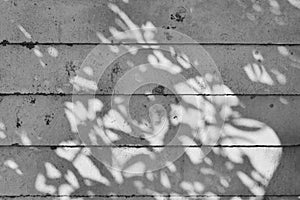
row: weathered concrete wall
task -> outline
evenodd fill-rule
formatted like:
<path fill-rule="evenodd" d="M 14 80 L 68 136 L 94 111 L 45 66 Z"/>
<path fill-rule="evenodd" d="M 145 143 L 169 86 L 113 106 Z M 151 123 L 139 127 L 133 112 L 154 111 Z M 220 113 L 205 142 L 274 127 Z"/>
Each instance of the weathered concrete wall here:
<path fill-rule="evenodd" d="M 215 62 L 221 74 L 224 84 L 228 86 L 236 94 L 300 94 L 299 68 L 294 67 L 295 63 L 291 58 L 282 56 L 278 51 L 278 46 L 264 46 L 226 45 L 222 46 L 218 45 L 208 45 L 204 47 Z M 59 93 L 72 94 L 72 86 L 69 82 L 70 78 L 75 77 L 75 71 L 79 69 L 84 59 L 95 46 L 93 45 L 75 45 L 70 47 L 65 45 L 54 46 L 58 52 L 58 57 L 51 57 L 48 53 L 48 49 L 51 45 L 40 46 L 40 50 L 43 54 L 42 60 L 46 65 L 45 69 L 41 66 L 39 58 L 34 54 L 33 49 L 29 49 L 18 45 L 3 46 L 0 50 L 2 56 L 0 68 L 1 72 L 0 87 L 0 91 L 7 94 L 16 93 L 50 93 L 55 94 Z M 243 67 L 249 64 L 258 63 L 252 56 L 254 50 L 260 51 L 264 58 L 263 65 L 274 81 L 274 85 L 270 85 L 253 82 L 248 78 Z M 285 75 L 286 83 L 281 85 L 276 79 L 276 75 L 271 71 L 276 70 Z M 112 64 L 126 65 L 127 59 L 132 59 L 130 54 L 125 56 Z M 289 48 L 291 53 L 297 55 L 300 50 L 300 46 L 296 46 Z M 143 58 L 134 58 L 134 62 L 142 62 Z M 108 91 L 105 93 L 110 93 L 113 91 Z M 190 44 L 185 47 L 189 48 Z M 110 84 L 108 79 L 108 85 Z"/>
<path fill-rule="evenodd" d="M 27 148 L 9 147 L 11 148 L 3 148 L 1 152 L 1 163 L 10 158 L 20 164 L 19 168 L 24 176 L 19 175 L 13 170 L 2 167 L 2 175 L 0 192 L 4 195 L 44 195 L 36 190 L 36 175 L 41 174 L 46 178 L 45 184 L 54 186 L 57 191 L 60 186 L 67 182 L 63 176 L 53 179 L 53 177 L 48 177 L 45 163 L 52 163 L 62 174 L 67 174 L 69 169 L 74 173 L 80 186 L 76 189 L 74 194 L 79 195 L 87 195 L 87 191 L 90 190 L 96 195 L 104 196 L 112 194 L 126 195 L 139 194 L 138 188 L 134 184 L 139 181 L 148 184 L 144 187 L 163 194 L 169 192 L 188 195 L 186 191 L 180 186 L 181 182 L 200 182 L 204 185 L 203 192 L 210 191 L 216 194 L 220 194 L 232 196 L 247 195 L 253 195 L 251 191 L 238 179 L 237 172 L 242 170 L 245 174 L 250 175 L 252 168 L 250 161 L 242 164 L 235 165 L 233 169 L 224 167 L 224 163 L 230 163 L 230 161 L 212 153 L 207 156 L 215 164 L 212 166 L 204 162 L 195 166 L 186 156 L 182 157 L 175 162 L 176 167 L 178 167 L 178 171 L 174 173 L 167 167 L 155 172 L 153 180 L 146 177 L 131 177 L 126 179 L 123 184 L 119 184 L 101 162 L 91 156 L 81 153 L 73 161 L 60 157 L 55 152 L 62 151 L 63 148 L 51 149 L 49 147 Z M 279 170 L 279 175 L 274 177 L 274 182 L 272 187 L 270 187 L 268 193 L 275 195 L 297 195 L 299 186 L 299 178 L 293 175 L 298 173 L 299 165 L 295 165 L 295 162 L 299 162 L 299 147 L 295 148 L 288 147 L 283 149 L 283 155 Z M 93 171 L 97 168 L 103 176 L 107 178 L 110 183 L 109 187 L 103 182 L 96 181 L 98 175 L 94 172 L 95 180 L 91 179 L 88 173 L 82 173 L 81 169 L 88 171 Z M 273 152 L 277 151 L 277 148 L 248 148 L 250 152 L 258 154 L 266 150 L 271 157 Z M 165 172 L 169 176 L 172 187 L 171 189 L 161 184 L 160 180 L 161 172 Z M 84 161 L 91 160 L 94 166 L 81 166 L 86 163 L 78 161 L 83 157 L 85 157 Z M 85 186 L 85 179 L 90 179 L 92 183 L 90 187 Z M 225 186 L 221 179 L 228 179 L 229 187 Z M 83 148 L 71 148 L 70 152 L 72 151 L 79 152 Z M 285 187 L 291 182 L 295 183 L 295 187 Z M 215 171 L 215 175 L 210 173 Z M 246 148 L 241 148 L 242 150 L 246 150 Z"/>
<path fill-rule="evenodd" d="M 109 1 L 117 4 L 125 13 L 129 13 L 136 24 L 140 24 L 144 23 L 148 20 L 153 22 L 157 27 L 170 28 L 190 36 L 198 42 L 213 43 L 229 43 L 233 42 L 246 43 L 298 43 L 300 39 L 299 32 L 299 13 L 296 8 L 292 6 L 286 1 L 280 2 L 280 11 L 274 7 L 270 6 L 268 2 L 261 3 L 262 11 L 258 12 L 253 9 L 253 3 L 245 1 L 221 1 L 215 0 L 210 2 L 190 0 L 186 1 L 180 0 L 176 1 L 170 0 L 162 2 L 158 0 L 153 1 L 141 0 L 137 0 L 131 1 L 129 5 L 117 0 L 118 1 Z M 23 42 L 25 38 L 10 20 L 20 23 L 27 30 L 31 33 L 35 41 L 44 42 L 100 42 L 93 32 L 98 31 L 107 34 L 108 27 L 114 24 L 115 17 L 112 11 L 107 9 L 107 1 L 97 1 L 95 0 L 87 2 L 79 0 L 73 1 L 59 1 L 55 4 L 52 4 L 47 1 L 31 1 L 29 2 L 20 0 L 7 3 L 1 2 L 1 22 L 2 26 L 1 31 L 0 40 L 7 40 L 11 42 Z"/>
<path fill-rule="evenodd" d="M 300 151 L 299 121 L 300 91 L 300 18 L 299 1 L 295 0 L 278 1 L 272 0 L 262 2 L 237 0 L 214 0 L 210 1 L 194 0 L 129 0 L 129 2 L 117 0 L 90 0 L 58 0 L 54 2 L 43 0 L 2 0 L 0 4 L 0 56 L 0 199 L 126 199 L 213 199 L 217 198 L 229 200 L 257 198 L 278 199 L 297 199 L 300 195 Z M 162 145 L 166 148 L 181 149 L 186 147 L 186 152 L 171 165 L 141 176 L 128 176 L 113 170 L 99 159 L 93 152 L 103 149 L 110 151 L 111 146 L 89 144 L 73 132 L 66 111 L 66 102 L 71 102 L 75 95 L 70 80 L 75 76 L 84 60 L 97 45 L 104 46 L 113 41 L 100 41 L 96 33 L 102 33 L 106 38 L 111 36 L 109 29 L 119 23 L 117 15 L 108 6 L 109 2 L 117 5 L 139 27 L 149 21 L 162 30 L 162 45 L 175 44 L 172 46 L 189 50 L 201 44 L 214 61 L 225 85 L 229 87 L 239 100 L 239 104 L 229 108 L 234 111 L 223 123 L 222 130 L 224 134 L 218 143 L 208 143 L 202 147 L 210 150 L 204 159 L 197 160 L 191 152 L 197 151 L 198 146 Z M 110 75 L 101 82 L 96 98 L 101 100 L 106 110 L 111 109 L 110 99 L 115 81 Z M 111 66 L 117 65 L 127 69 L 131 60 L 136 65 L 144 62 L 148 53 L 145 49 L 137 55 L 127 54 L 114 61 Z M 120 152 L 131 149 L 136 152 L 140 149 L 132 138 L 124 137 Z M 173 35 L 174 31 L 185 34 L 191 40 L 183 41 Z M 229 101 L 234 95 L 225 91 L 221 96 Z M 256 76 L 254 79 L 245 69 L 248 65 Z M 133 95 L 137 102 L 142 102 L 144 97 L 139 95 Z M 143 110 L 134 104 L 135 113 L 140 114 Z M 146 157 L 143 163 L 159 162 Z M 160 148 L 146 144 L 148 150 Z M 108 56 L 106 52 L 98 52 L 102 57 Z M 262 80 L 266 73 L 269 81 Z M 167 99 L 172 98 L 167 95 L 163 96 Z"/>
<path fill-rule="evenodd" d="M 0 120 L 6 125 L 5 133 L 7 137 L 1 140 L 0 144 L 7 145 L 17 144 L 22 145 L 22 133 L 24 130 L 33 145 L 56 145 L 64 141 L 76 139 L 78 136 L 71 132 L 70 126 L 64 111 L 65 106 L 63 102 L 72 101 L 72 96 L 45 95 L 8 95 L 0 98 L 1 100 L 0 108 L 2 111 L 0 114 Z M 290 102 L 286 105 L 282 104 L 278 96 L 244 96 L 239 97 L 244 106 L 237 109 L 246 118 L 255 119 L 265 123 L 275 130 L 280 140 L 282 145 L 292 145 L 299 144 L 300 140 L 299 134 L 297 134 L 299 126 L 298 124 L 299 116 L 298 107 L 300 104 L 300 97 L 296 96 L 288 96 L 284 97 L 287 102 Z M 105 105 L 109 106 L 111 97 L 107 96 L 105 98 L 101 97 L 102 102 L 106 102 Z M 260 145 L 270 144 L 270 141 L 260 141 Z M 139 96 L 135 98 L 143 99 Z"/>

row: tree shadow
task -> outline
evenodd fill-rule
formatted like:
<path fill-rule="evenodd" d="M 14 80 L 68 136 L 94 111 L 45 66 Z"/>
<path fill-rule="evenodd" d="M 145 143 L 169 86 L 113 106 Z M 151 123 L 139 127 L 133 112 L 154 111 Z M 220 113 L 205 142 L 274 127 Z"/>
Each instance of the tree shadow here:
<path fill-rule="evenodd" d="M 74 97 L 73 102 L 66 102 L 66 115 L 70 123 L 72 132 L 79 133 L 81 141 L 64 141 L 55 149 L 43 149 L 41 158 L 35 173 L 35 183 L 28 183 L 35 186 L 35 191 L 47 195 L 54 195 L 63 199 L 76 198 L 81 199 L 119 197 L 131 197 L 135 193 L 137 198 L 146 197 L 150 199 L 195 198 L 248 199 L 262 199 L 272 180 L 279 180 L 278 176 L 272 177 L 279 163 L 281 155 L 281 148 L 271 148 L 263 147 L 266 141 L 273 145 L 280 145 L 280 141 L 272 128 L 256 120 L 244 118 L 236 109 L 241 106 L 238 98 L 222 82 L 214 70 L 208 69 L 214 64 L 201 62 L 206 60 L 190 58 L 178 48 L 163 50 L 153 47 L 149 41 L 153 39 L 151 35 L 156 29 L 149 23 L 144 24 L 145 29 L 137 26 L 116 5 L 110 4 L 110 9 L 119 15 L 123 22 L 118 22 L 129 29 L 121 32 L 111 28 L 111 33 L 121 41 L 134 38 L 137 43 L 146 43 L 143 49 L 132 46 L 106 46 L 111 53 L 128 52 L 117 58 L 123 62 L 114 61 L 103 71 L 101 79 L 96 82 L 93 78 L 96 68 L 86 68 L 88 60 L 83 64 L 84 68 L 71 82 L 80 95 Z M 166 80 L 154 79 L 143 86 L 135 89 L 135 94 L 127 96 L 126 89 L 135 86 L 135 82 L 125 85 L 117 85 L 120 78 L 132 69 L 132 65 L 141 67 L 141 72 L 145 73 L 143 67 L 155 74 L 168 74 Z M 272 83 L 270 76 L 265 75 L 265 70 L 257 65 L 249 65 L 245 70 L 253 82 Z M 91 56 L 100 56 L 102 45 L 91 52 Z M 104 42 L 110 41 L 98 33 L 99 38 Z M 259 60 L 262 56 L 254 51 L 253 56 Z M 204 67 L 200 73 L 194 67 L 198 65 Z M 140 83 L 139 78 L 130 73 L 131 78 Z M 168 77 L 175 77 L 171 84 L 167 84 Z M 12 170 L 15 164 L 7 163 Z M 131 109 L 123 111 L 127 105 Z M 147 61 L 151 64 L 142 66 Z M 96 95 L 88 96 L 93 91 Z M 169 124 L 162 126 L 162 121 Z M 157 70 L 152 72 L 150 66 Z M 153 136 L 152 132 L 159 133 Z"/>

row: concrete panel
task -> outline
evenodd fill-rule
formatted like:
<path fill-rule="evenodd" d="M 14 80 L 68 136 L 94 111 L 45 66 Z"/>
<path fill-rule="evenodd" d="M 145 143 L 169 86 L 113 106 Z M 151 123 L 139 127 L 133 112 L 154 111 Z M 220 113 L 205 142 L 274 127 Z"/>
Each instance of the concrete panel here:
<path fill-rule="evenodd" d="M 300 76 L 300 57 L 300 46 L 288 47 L 289 56 L 280 55 L 279 49 L 283 47 L 275 46 L 264 46 L 226 45 L 224 46 L 214 45 L 203 46 L 215 63 L 223 81 L 234 93 L 239 94 L 300 94 L 300 81 L 298 77 Z M 72 93 L 72 87 L 70 81 L 76 74 L 84 60 L 95 46 L 93 45 L 80 45 L 68 46 L 64 45 L 54 46 L 39 46 L 39 51 L 44 57 L 38 57 L 34 50 L 24 47 L 16 45 L 0 47 L 0 53 L 2 56 L 0 63 L 0 92 L 9 94 L 16 93 L 39 93 L 54 94 L 61 93 L 68 94 Z M 112 64 L 108 65 L 107 76 L 101 78 L 102 81 L 99 87 L 103 90 L 96 92 L 100 94 L 106 93 L 111 94 L 114 83 L 112 76 L 118 79 L 122 76 L 110 71 L 115 65 L 122 69 L 127 70 L 129 60 L 135 65 L 148 63 L 147 56 L 150 51 L 144 50 L 140 50 L 138 55 L 132 55 L 128 53 L 121 57 L 115 59 L 111 59 Z M 253 64 L 263 66 L 273 82 L 272 85 L 262 82 L 250 80 L 245 70 L 245 67 Z M 106 51 L 98 52 L 100 56 L 96 58 L 100 68 L 103 58 L 107 58 Z M 173 46 L 192 50 L 198 46 L 183 45 L 175 45 Z M 52 47 L 58 52 L 56 58 L 50 55 Z M 256 51 L 263 56 L 263 60 L 257 59 L 254 55 Z M 170 54 L 167 51 L 166 55 Z"/>
<path fill-rule="evenodd" d="M 97 195 L 104 197 L 108 195 L 159 195 L 172 194 L 176 196 L 185 195 L 196 195 L 203 196 L 221 195 L 230 197 L 242 195 L 241 198 L 246 199 L 253 195 L 270 194 L 272 199 L 277 199 L 276 195 L 283 197 L 288 196 L 296 198 L 299 191 L 300 176 L 299 171 L 299 147 L 289 147 L 283 148 L 281 158 L 272 158 L 274 153 L 278 152 L 278 148 L 236 148 L 233 150 L 250 153 L 243 156 L 241 162 L 237 162 L 226 154 L 227 148 L 214 148 L 205 158 L 201 163 L 196 164 L 192 162 L 187 154 L 185 154 L 173 162 L 172 167 L 166 167 L 152 172 L 148 172 L 142 176 L 134 175 L 130 176 L 123 171 L 120 176 L 97 159 L 82 148 L 72 148 L 66 149 L 60 148 L 54 149 L 46 148 L 25 148 L 15 147 L 7 148 L 1 147 L 1 163 L 0 195 L 45 195 L 46 193 L 54 195 L 79 195 L 77 196 Z M 257 162 L 253 162 L 253 157 L 258 156 L 263 152 L 272 159 L 266 158 L 267 163 L 263 160 Z M 272 175 L 275 166 L 275 169 L 279 160 L 280 164 L 271 179 L 271 184 L 269 184 L 270 179 L 264 173 L 269 171 Z M 260 171 L 263 164 L 270 164 L 266 166 Z M 234 151 L 230 151 L 232 156 Z"/>
<path fill-rule="evenodd" d="M 198 42 L 209 43 L 293 43 L 300 41 L 299 30 L 300 25 L 299 22 L 300 15 L 298 9 L 287 1 L 279 1 L 278 4 L 273 4 L 269 1 L 256 3 L 246 1 L 234 0 L 212 1 L 178 0 L 180 1 L 168 0 L 162 2 L 158 0 L 153 1 L 143 0 L 132 0 L 127 4 L 122 1 L 92 1 L 77 0 L 73 1 L 59 0 L 54 4 L 44 0 L 27 1 L 21 0 L 14 1 L 4 1 L 0 3 L 1 15 L 1 21 L 0 41 L 6 40 L 10 42 L 22 42 L 28 40 L 19 29 L 17 25 L 21 25 L 26 31 L 32 35 L 32 40 L 40 42 L 99 42 L 95 33 L 98 31 L 108 36 L 108 28 L 116 25 L 115 21 L 116 15 L 108 9 L 108 3 L 111 2 L 120 7 L 134 22 L 140 26 L 150 20 L 157 27 L 179 31 L 189 36 Z"/>
<path fill-rule="evenodd" d="M 79 139 L 78 134 L 72 133 L 70 125 L 64 110 L 66 107 L 64 103 L 72 101 L 72 96 L 54 96 L 32 95 L 12 95 L 10 96 L 2 96 L 0 100 L 0 120 L 3 126 L 1 129 L 2 136 L 0 142 L 3 145 L 9 145 L 13 144 L 26 145 L 30 144 L 35 145 L 56 145 L 66 140 Z M 239 133 L 241 137 L 250 134 L 253 140 L 250 144 L 255 145 L 294 145 L 300 143 L 300 137 L 298 133 L 300 128 L 298 121 L 299 117 L 298 108 L 300 104 L 300 97 L 296 96 L 287 96 L 283 97 L 273 96 L 239 96 L 241 106 L 231 108 L 241 116 L 237 118 L 244 118 L 253 119 L 263 123 L 275 131 L 275 134 L 268 135 L 263 132 L 255 132 L 261 128 L 251 128 L 251 123 L 244 125 L 236 126 L 238 130 L 249 131 Z M 111 109 L 111 96 L 96 96 L 104 103 L 104 108 L 103 112 L 99 113 L 101 117 Z M 130 108 L 134 114 L 145 113 L 149 113 L 148 109 L 133 103 Z M 142 102 L 139 104 L 147 103 L 147 97 L 141 96 L 132 96 L 132 102 Z M 172 96 L 165 96 L 166 102 L 172 103 Z M 136 140 L 129 140 L 125 139 L 124 143 L 135 144 Z M 230 119 L 224 124 L 233 124 L 232 118 Z M 236 133 L 235 129 L 230 129 L 232 131 Z M 271 140 L 274 135 L 275 140 Z M 229 99 L 232 97 L 223 97 Z M 244 144 L 243 142 L 238 144 Z"/>
<path fill-rule="evenodd" d="M 300 199 L 300 137 L 299 133 L 300 79 L 300 10 L 299 0 L 278 1 L 218 0 L 205 1 L 201 0 L 57 0 L 53 2 L 45 0 L 2 0 L 0 6 L 0 199 L 53 199 L 57 200 L 80 199 L 120 199 L 124 200 L 151 199 L 157 200 L 212 199 L 238 200 L 243 199 Z M 149 62 L 162 65 L 164 70 L 150 74 L 148 68 L 139 67 L 144 76 L 137 73 L 125 76 L 132 68 Z M 221 82 L 228 86 L 224 92 L 219 84 L 210 88 L 202 87 L 199 75 L 207 82 Z M 152 77 L 151 84 L 139 88 L 129 97 L 129 89 Z M 156 40 L 160 46 L 160 50 L 147 49 L 143 43 Z M 111 39 L 111 35 L 123 37 L 117 30 L 135 29 L 121 39 Z M 157 86 L 159 81 L 170 84 L 172 89 L 180 89 L 175 96 L 167 87 Z M 80 95 L 73 95 L 73 87 L 88 90 Z M 209 96 L 196 96 L 194 90 L 204 91 Z M 101 78 L 96 76 L 101 68 L 106 68 Z M 144 90 L 151 91 L 155 96 L 144 95 Z M 190 64 L 197 67 L 200 73 L 190 68 Z M 157 28 L 152 38 L 152 25 Z M 96 88 L 96 97 L 92 95 L 92 89 Z M 112 97 L 114 90 L 119 94 Z M 138 47 L 139 51 L 135 53 L 134 47 Z M 95 85 L 89 79 L 96 80 Z M 209 89 L 214 90 L 215 97 Z M 117 52 L 125 52 L 122 56 Z M 119 42 L 127 45 L 114 44 Z"/>
<path fill-rule="evenodd" d="M 116 197 L 108 196 L 110 197 L 93 197 L 89 196 L 88 199 L 97 200 L 109 200 L 113 198 L 120 200 L 141 200 L 139 199 L 146 200 L 152 200 L 156 199 L 153 197 L 141 196 L 137 196 L 133 197 L 132 195 L 125 195 L 124 197 L 120 196 Z M 4 197 L 1 199 L 8 200 L 6 199 L 22 200 L 26 200 L 30 199 L 37 200 L 43 199 L 41 200 L 51 200 L 56 197 L 44 195 L 43 197 L 37 196 L 30 196 L 30 195 L 27 197 Z M 269 195 L 264 198 L 266 198 L 274 200 L 294 200 L 298 199 L 298 196 L 296 195 L 291 196 L 287 195 L 281 195 L 277 196 L 271 195 Z M 187 198 L 191 200 L 213 200 L 217 198 L 215 197 L 192 197 L 188 196 L 190 197 L 183 197 L 185 198 L 177 197 L 173 197 L 169 199 L 174 200 L 178 200 L 187 199 Z M 254 198 L 257 196 L 248 196 L 238 195 L 240 196 L 235 196 L 223 197 L 220 199 L 225 200 L 239 199 L 248 198 Z M 79 198 L 78 198 L 76 199 L 81 199 Z"/>

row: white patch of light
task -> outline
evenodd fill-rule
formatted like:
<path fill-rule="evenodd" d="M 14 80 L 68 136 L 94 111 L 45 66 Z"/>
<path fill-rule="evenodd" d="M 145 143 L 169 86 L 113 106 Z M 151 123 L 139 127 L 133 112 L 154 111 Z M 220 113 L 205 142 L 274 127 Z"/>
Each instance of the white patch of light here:
<path fill-rule="evenodd" d="M 77 179 L 75 175 L 72 171 L 68 170 L 66 175 L 64 176 L 65 178 L 72 187 L 73 185 L 73 188 L 77 189 L 79 188 L 79 184 Z"/>
<path fill-rule="evenodd" d="M 81 90 L 86 91 L 93 90 L 91 91 L 96 91 L 98 89 L 97 84 L 95 81 L 89 80 L 79 76 L 74 76 L 76 77 L 71 78 L 70 82 L 76 90 L 80 91 Z"/>
<path fill-rule="evenodd" d="M 204 157 L 204 155 L 200 147 L 198 148 L 192 147 L 188 147 L 190 145 L 197 145 L 190 137 L 186 136 L 180 136 L 179 139 L 181 141 L 182 145 L 188 145 L 185 148 L 185 152 L 188 156 L 193 164 L 200 164 L 202 161 Z"/>
<path fill-rule="evenodd" d="M 87 66 L 83 68 L 83 72 L 87 74 L 89 76 L 93 76 L 93 72 L 94 73 L 92 68 L 88 66 Z"/>
<path fill-rule="evenodd" d="M 274 14 L 277 15 L 281 15 L 280 7 L 279 3 L 275 0 L 269 0 L 270 7 L 270 11 Z"/>
<path fill-rule="evenodd" d="M 23 173 L 19 168 L 18 164 L 14 161 L 9 159 L 10 160 L 6 160 L 4 163 L 4 165 L 15 171 L 17 174 L 22 175 L 23 175 Z"/>
<path fill-rule="evenodd" d="M 125 169 L 124 173 L 123 171 L 124 175 L 124 176 L 128 178 L 133 176 L 140 175 L 144 173 L 146 168 L 145 164 L 142 162 L 137 162 Z"/>
<path fill-rule="evenodd" d="M 289 56 L 290 54 L 289 50 L 285 47 L 283 46 L 278 46 L 277 48 L 279 53 L 283 56 Z"/>
<path fill-rule="evenodd" d="M 38 173 L 36 178 L 35 185 L 35 189 L 36 187 L 37 191 L 44 193 L 50 194 L 54 194 L 56 191 L 56 187 L 52 185 L 47 185 L 46 183 L 46 179 L 44 175 L 40 173 Z"/>
<path fill-rule="evenodd" d="M 280 72 L 279 71 L 275 69 L 271 69 L 271 72 L 275 75 L 277 80 L 281 85 L 285 85 L 287 82 L 285 75 Z"/>
<path fill-rule="evenodd" d="M 153 53 L 155 55 L 150 54 L 149 56 L 148 54 L 148 62 L 154 67 L 168 72 L 172 74 L 177 74 L 181 72 L 183 70 L 180 67 L 174 64 L 168 59 L 164 56 L 162 52 L 157 50 L 154 50 Z"/>
<path fill-rule="evenodd" d="M 60 157 L 66 159 L 70 161 L 72 161 L 80 149 L 81 148 L 69 147 L 64 147 L 62 148 L 57 148 L 56 150 L 56 154 Z M 73 146 L 78 145 L 75 142 L 71 141 L 65 141 L 60 143 L 61 146 L 67 145 L 68 146 Z"/>
<path fill-rule="evenodd" d="M 300 9 L 300 1 L 298 0 L 288 0 L 289 3 L 295 7 L 299 9 Z"/>
<path fill-rule="evenodd" d="M 247 175 L 243 172 L 238 170 L 237 175 L 245 186 L 255 195 L 264 195 L 265 191 L 263 187 L 261 187 Z"/>
<path fill-rule="evenodd" d="M 168 161 L 166 163 L 167 168 L 172 172 L 175 173 L 176 171 L 176 167 L 172 162 Z"/>
<path fill-rule="evenodd" d="M 7 137 L 4 131 L 6 130 L 5 124 L 2 122 L 0 122 L 0 139 L 5 139 Z"/>
<path fill-rule="evenodd" d="M 258 82 L 269 85 L 274 85 L 274 83 L 272 79 L 266 70 L 263 65 L 260 66 L 255 63 L 253 65 L 249 64 L 244 67 L 244 71 L 245 71 L 249 79 L 254 82 Z"/>
<path fill-rule="evenodd" d="M 109 111 L 108 114 L 103 117 L 103 123 L 105 127 L 110 128 L 111 128 L 123 131 L 126 133 L 131 133 L 132 131 L 132 130 L 128 123 L 121 115 L 118 111 L 112 109 L 112 110 Z"/>
<path fill-rule="evenodd" d="M 109 186 L 110 184 L 109 180 L 101 174 L 99 170 L 94 164 L 87 156 L 83 154 L 79 154 L 75 160 L 74 159 L 73 164 L 78 171 L 82 176 L 82 177 L 90 179 L 96 181 L 105 185 Z"/>
<path fill-rule="evenodd" d="M 45 162 L 44 166 L 45 164 L 45 166 L 47 177 L 51 178 L 52 179 L 56 179 L 61 177 L 61 174 L 59 170 L 52 164 L 48 162 Z"/>
<path fill-rule="evenodd" d="M 68 196 L 74 191 L 74 187 L 73 189 L 69 184 L 64 184 L 60 185 L 58 189 L 58 193 L 61 197 L 60 196 L 60 200 L 68 200 L 72 199 Z"/>
<path fill-rule="evenodd" d="M 47 50 L 49 55 L 53 57 L 57 57 L 58 55 L 58 50 L 56 48 L 52 47 L 48 47 L 48 49 Z"/>
<path fill-rule="evenodd" d="M 166 188 L 170 189 L 171 188 L 171 184 L 168 176 L 164 171 L 161 171 L 160 174 L 160 181 L 162 185 Z"/>
<path fill-rule="evenodd" d="M 17 26 L 22 33 L 23 33 L 26 38 L 31 39 L 32 39 L 32 36 L 26 31 L 24 27 L 19 24 Z"/>
<path fill-rule="evenodd" d="M 31 145 L 32 143 L 28 136 L 27 137 L 27 133 L 23 130 L 19 133 L 17 132 L 19 135 L 21 139 L 22 144 L 25 145 Z"/>

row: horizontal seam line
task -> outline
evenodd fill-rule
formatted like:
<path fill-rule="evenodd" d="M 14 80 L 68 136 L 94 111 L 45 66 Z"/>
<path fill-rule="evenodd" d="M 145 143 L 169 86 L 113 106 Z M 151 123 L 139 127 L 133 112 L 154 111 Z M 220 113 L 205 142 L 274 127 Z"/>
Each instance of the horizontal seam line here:
<path fill-rule="evenodd" d="M 187 95 L 192 96 L 300 96 L 300 93 L 290 94 L 279 94 L 275 93 L 265 94 L 255 94 L 248 93 L 250 94 L 244 93 L 246 94 L 241 93 L 231 94 L 81 94 L 61 93 L 21 93 L 15 92 L 17 93 L 0 93 L 0 96 L 14 96 L 12 95 L 21 96 L 31 95 L 50 96 L 113 96 L 111 95 L 120 96 L 189 96 Z"/>
<path fill-rule="evenodd" d="M 273 194 L 275 195 L 268 194 L 264 195 L 260 195 L 248 194 L 250 195 L 244 194 L 245 195 L 241 194 L 223 195 L 198 195 L 162 195 L 164 194 L 158 195 L 149 195 L 133 194 L 129 195 L 125 194 L 107 195 L 96 195 L 98 194 L 92 195 L 52 195 L 48 194 L 44 195 L 38 195 L 32 194 L 24 195 L 20 194 L 22 195 L 0 195 L 0 197 L 12 198 L 19 197 L 217 197 L 215 196 L 222 197 L 232 197 L 236 196 L 243 197 L 260 197 L 264 196 L 275 197 L 298 197 L 300 194 Z"/>
<path fill-rule="evenodd" d="M 16 143 L 15 144 L 5 145 L 0 145 L 0 148 L 15 147 L 32 148 L 30 147 L 41 148 L 124 148 L 122 147 L 131 148 L 143 148 L 147 147 L 152 148 L 166 148 L 164 147 L 171 148 L 183 147 L 186 148 L 199 148 L 203 147 L 220 148 L 237 148 L 235 147 L 241 148 L 239 147 L 248 148 L 252 148 L 257 147 L 266 148 L 264 147 L 271 148 L 292 147 L 300 147 L 300 144 L 296 144 L 276 145 L 266 145 L 268 144 L 262 145 L 237 145 L 239 144 L 231 145 L 146 145 L 126 144 L 106 145 L 24 145 Z"/>
<path fill-rule="evenodd" d="M 16 42 L 2 41 L 1 43 L 0 41 L 0 45 L 4 46 L 9 45 L 31 46 L 34 45 L 64 45 L 68 46 L 79 45 L 89 45 L 93 46 L 98 45 L 117 45 L 115 46 L 124 45 L 150 45 L 154 46 L 161 45 L 201 45 L 205 46 L 208 45 L 224 46 L 228 45 L 237 46 L 241 45 L 242 46 L 251 46 L 255 45 L 262 46 L 299 46 L 300 44 L 300 43 L 267 43 L 269 42 L 263 43 L 250 43 L 252 42 L 247 43 L 231 42 L 227 43 L 217 42 L 205 42 L 185 43 L 175 43 L 177 42 L 171 43 L 133 43 L 135 42 L 131 43 L 130 42 L 126 43 L 107 43 L 87 42 Z"/>

